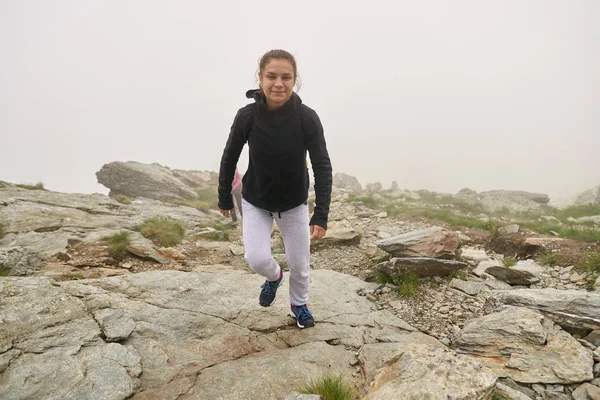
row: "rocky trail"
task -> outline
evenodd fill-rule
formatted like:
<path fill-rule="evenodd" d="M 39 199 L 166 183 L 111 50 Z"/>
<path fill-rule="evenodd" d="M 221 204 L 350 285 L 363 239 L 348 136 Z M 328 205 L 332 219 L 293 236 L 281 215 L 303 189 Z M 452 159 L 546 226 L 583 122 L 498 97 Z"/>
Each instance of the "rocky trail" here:
<path fill-rule="evenodd" d="M 218 212 L 164 202 L 171 192 L 184 197 L 215 182 L 213 174 L 187 174 L 161 169 L 157 179 L 179 179 L 159 192 L 162 200 L 135 196 L 129 205 L 106 196 L 70 194 L 20 188 L 10 183 L 0 182 L 0 221 L 4 232 L 0 243 L 0 297 L 0 399 L 301 399 L 295 392 L 308 379 L 339 373 L 361 399 L 464 399 L 567 400 L 600 399 L 600 280 L 592 270 L 581 268 L 580 260 L 593 260 L 599 244 L 533 232 L 507 217 L 502 229 L 491 231 L 475 227 L 460 227 L 427 218 L 386 213 L 383 206 L 358 201 L 355 196 L 374 196 L 339 180 L 331 204 L 330 227 L 325 240 L 312 243 L 310 305 L 317 322 L 314 328 L 299 331 L 289 314 L 287 285 L 283 285 L 272 308 L 259 307 L 257 300 L 261 279 L 246 265 L 240 225 L 229 224 Z M 184 223 L 186 231 L 180 243 L 163 248 L 142 235 L 138 228 L 148 219 L 158 216 Z M 124 256 L 115 257 L 105 237 L 127 231 L 131 241 Z M 273 229 L 272 246 L 276 258 L 285 269 L 285 251 L 278 231 Z M 123 169 L 106 168 L 102 179 L 109 183 L 111 174 L 123 179 Z M 523 197 L 539 205 L 547 200 L 536 194 Z M 136 166 L 135 174 L 143 173 L 149 168 Z M 143 182 L 153 182 L 150 173 Z M 402 198 L 415 196 L 405 191 Z"/>

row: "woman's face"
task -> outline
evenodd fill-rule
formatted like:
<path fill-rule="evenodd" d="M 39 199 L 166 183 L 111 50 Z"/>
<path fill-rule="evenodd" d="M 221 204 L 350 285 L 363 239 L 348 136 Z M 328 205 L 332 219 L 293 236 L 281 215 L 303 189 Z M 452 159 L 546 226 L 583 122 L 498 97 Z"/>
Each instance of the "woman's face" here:
<path fill-rule="evenodd" d="M 293 66 L 289 61 L 281 59 L 272 59 L 265 67 L 260 76 L 260 83 L 266 99 L 268 109 L 275 109 L 281 107 L 288 101 L 292 94 L 295 83 L 295 76 Z"/>

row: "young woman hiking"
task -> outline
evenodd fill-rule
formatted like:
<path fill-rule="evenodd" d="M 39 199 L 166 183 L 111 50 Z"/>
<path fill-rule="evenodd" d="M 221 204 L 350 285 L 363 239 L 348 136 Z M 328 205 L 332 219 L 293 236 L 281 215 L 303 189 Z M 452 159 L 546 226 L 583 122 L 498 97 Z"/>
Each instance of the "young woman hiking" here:
<path fill-rule="evenodd" d="M 283 237 L 289 271 L 291 311 L 300 328 L 314 326 L 314 319 L 308 307 L 310 240 L 322 238 L 326 232 L 331 195 L 332 169 L 320 120 L 316 112 L 305 105 L 294 91 L 298 76 L 295 58 L 285 50 L 271 50 L 261 57 L 258 71 L 259 89 L 247 91 L 246 97 L 255 101 L 240 109 L 235 118 L 221 159 L 219 179 L 219 210 L 227 218 L 234 207 L 231 192 L 234 173 L 243 146 L 248 142 L 249 150 L 249 165 L 243 180 L 242 202 L 243 216 L 243 236 L 246 260 L 254 271 L 266 278 L 259 296 L 259 305 L 266 307 L 274 303 L 277 291 L 284 279 L 283 271 L 271 255 L 270 238 L 273 220 L 275 220 Z M 307 202 L 309 185 L 308 169 L 306 165 L 307 151 L 310 158 L 314 174 L 316 199 L 314 212 L 310 220 Z"/>

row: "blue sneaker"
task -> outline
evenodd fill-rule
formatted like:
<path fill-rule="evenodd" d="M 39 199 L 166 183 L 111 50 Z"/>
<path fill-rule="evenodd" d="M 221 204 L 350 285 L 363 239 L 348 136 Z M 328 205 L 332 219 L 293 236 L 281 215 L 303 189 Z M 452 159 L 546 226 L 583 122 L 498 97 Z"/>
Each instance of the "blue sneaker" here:
<path fill-rule="evenodd" d="M 315 325 L 314 319 L 311 313 L 306 305 L 299 306 L 291 305 L 291 316 L 295 318 L 297 322 L 297 326 L 302 329 L 307 327 L 311 327 Z"/>
<path fill-rule="evenodd" d="M 275 302 L 276 298 L 276 294 L 277 290 L 284 280 L 283 270 L 281 276 L 277 281 L 266 281 L 261 287 L 262 289 L 259 298 L 259 304 L 264 307 L 269 307 Z"/>

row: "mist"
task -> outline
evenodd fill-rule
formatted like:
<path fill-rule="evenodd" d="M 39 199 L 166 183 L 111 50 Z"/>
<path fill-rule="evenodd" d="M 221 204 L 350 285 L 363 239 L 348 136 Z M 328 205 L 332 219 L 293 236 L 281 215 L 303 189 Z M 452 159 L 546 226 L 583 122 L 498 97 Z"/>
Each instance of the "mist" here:
<path fill-rule="evenodd" d="M 379 180 L 387 188 L 394 179 L 400 188 L 455 192 L 466 186 L 475 190 L 508 189 L 547 193 L 553 199 L 577 194 L 600 183 L 600 2 L 541 0 L 496 2 L 476 0 L 460 1 L 283 2 L 113 1 L 34 1 L 4 0 L 0 4 L 0 180 L 18 183 L 43 182 L 47 189 L 65 192 L 108 193 L 108 189 L 97 183 L 95 172 L 111 161 L 156 162 L 171 168 L 218 171 L 220 159 L 236 111 L 248 103 L 244 91 L 255 87 L 258 58 L 269 49 L 284 48 L 296 56 L 302 84 L 298 92 L 304 103 L 317 111 L 323 124 L 334 171 L 356 176 L 362 184 Z M 238 163 L 242 172 L 246 170 L 247 149 Z"/>

